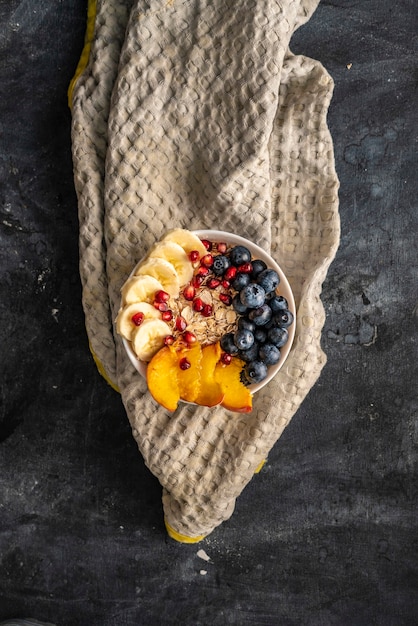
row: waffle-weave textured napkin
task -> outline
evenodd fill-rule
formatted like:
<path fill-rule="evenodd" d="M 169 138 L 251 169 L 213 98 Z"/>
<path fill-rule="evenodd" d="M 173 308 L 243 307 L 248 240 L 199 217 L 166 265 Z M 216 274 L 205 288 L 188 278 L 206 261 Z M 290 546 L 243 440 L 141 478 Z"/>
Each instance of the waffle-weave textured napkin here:
<path fill-rule="evenodd" d="M 339 243 L 338 180 L 335 172 L 332 140 L 325 121 L 334 82 L 319 62 L 290 53 L 289 42 L 293 32 L 312 15 L 318 0 L 211 0 L 101 0 L 90 3 L 86 49 L 71 89 L 73 159 L 80 220 L 80 268 L 87 333 L 99 370 L 120 390 L 134 436 L 146 463 L 162 484 L 164 514 L 169 535 L 184 541 L 197 541 L 232 515 L 235 502 L 316 381 L 326 360 L 320 344 L 325 313 L 320 298 L 322 284 Z M 169 228 L 223 229 L 247 237 L 270 253 L 286 273 L 294 293 L 297 309 L 296 337 L 291 353 L 279 374 L 254 397 L 253 412 L 245 415 L 181 403 L 174 415 L 154 403 L 143 380 L 133 368 L 113 327 L 120 302 L 120 289 L 135 264 Z"/>

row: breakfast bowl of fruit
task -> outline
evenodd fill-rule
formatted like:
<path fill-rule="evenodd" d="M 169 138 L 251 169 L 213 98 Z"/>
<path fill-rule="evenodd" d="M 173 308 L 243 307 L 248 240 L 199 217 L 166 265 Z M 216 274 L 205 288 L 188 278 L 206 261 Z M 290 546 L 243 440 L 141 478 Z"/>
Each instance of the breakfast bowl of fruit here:
<path fill-rule="evenodd" d="M 146 379 L 150 393 L 157 402 L 170 411 L 174 411 L 180 401 L 211 407 L 220 405 L 232 411 L 250 413 L 254 394 L 271 381 L 283 365 L 290 351 L 295 334 L 296 320 L 295 304 L 290 285 L 279 265 L 261 248 L 243 237 L 222 231 L 210 230 L 191 231 L 178 228 L 167 232 L 137 264 L 121 289 L 121 303 L 115 324 L 129 358 L 138 373 Z"/>

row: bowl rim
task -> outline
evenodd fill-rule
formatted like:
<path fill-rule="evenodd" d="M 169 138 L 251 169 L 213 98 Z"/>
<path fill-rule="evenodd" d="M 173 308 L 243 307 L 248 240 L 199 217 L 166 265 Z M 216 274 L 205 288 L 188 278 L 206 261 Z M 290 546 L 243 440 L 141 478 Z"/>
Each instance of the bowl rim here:
<path fill-rule="evenodd" d="M 247 386 L 253 395 L 264 387 L 273 379 L 283 366 L 289 354 L 294 342 L 296 327 L 296 306 L 292 290 L 289 282 L 285 274 L 278 263 L 273 258 L 273 257 L 262 248 L 244 237 L 227 231 L 207 229 L 190 230 L 201 239 L 210 239 L 210 241 L 232 243 L 235 245 L 242 245 L 248 248 L 254 258 L 259 258 L 265 262 L 268 267 L 277 271 L 280 278 L 280 282 L 276 291 L 285 297 L 288 303 L 288 310 L 290 310 L 294 318 L 292 323 L 288 328 L 288 339 L 285 345 L 280 349 L 281 355 L 277 364 L 269 366 L 267 375 L 261 382 L 252 384 Z M 122 342 L 129 359 L 132 364 L 138 373 L 146 380 L 146 375 L 147 363 L 138 360 L 130 345 L 130 343 L 126 338 L 122 337 Z M 138 266 L 145 257 L 142 257 L 135 265 L 128 278 L 132 276 Z"/>

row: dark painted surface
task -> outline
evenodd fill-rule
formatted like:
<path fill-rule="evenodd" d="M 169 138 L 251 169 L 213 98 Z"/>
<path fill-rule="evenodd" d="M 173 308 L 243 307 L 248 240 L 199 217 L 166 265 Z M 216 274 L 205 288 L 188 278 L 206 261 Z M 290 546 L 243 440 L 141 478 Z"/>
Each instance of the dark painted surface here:
<path fill-rule="evenodd" d="M 311 21 L 294 36 L 292 50 L 321 60 L 337 83 L 329 115 L 341 188 L 342 244 L 324 287 L 323 298 L 327 314 L 322 343 L 329 359 L 322 376 L 272 452 L 267 465 L 240 496 L 234 516 L 199 546 L 178 545 L 167 538 L 163 527 L 159 486 L 138 455 L 120 399 L 97 374 L 88 351 L 80 302 L 77 249 L 78 228 L 72 174 L 66 90 L 83 44 L 85 0 L 12 0 L 0 2 L 0 163 L 1 309 L 0 520 L 0 619 L 29 615 L 64 626 L 221 625 L 410 625 L 418 623 L 417 582 L 417 321 L 417 197 L 418 51 L 416 2 L 376 0 L 322 2 Z M 212 559 L 207 563 L 196 554 L 201 547 Z"/>

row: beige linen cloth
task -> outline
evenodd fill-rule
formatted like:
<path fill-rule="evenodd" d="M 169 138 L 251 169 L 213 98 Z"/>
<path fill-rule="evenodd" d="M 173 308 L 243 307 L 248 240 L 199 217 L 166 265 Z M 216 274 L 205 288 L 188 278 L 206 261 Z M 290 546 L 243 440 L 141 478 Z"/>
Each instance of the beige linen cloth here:
<path fill-rule="evenodd" d="M 334 83 L 319 62 L 290 53 L 289 42 L 294 30 L 309 19 L 318 2 L 314 0 L 147 0 L 100 0 L 89 4 L 89 24 L 84 54 L 71 88 L 73 158 L 80 224 L 80 268 L 87 331 L 91 349 L 101 372 L 121 393 L 134 436 L 147 466 L 162 484 L 164 516 L 169 535 L 181 541 L 198 541 L 231 516 L 235 501 L 271 449 L 317 379 L 326 360 L 320 344 L 325 313 L 320 298 L 322 284 L 339 243 L 338 182 L 334 166 L 333 144 L 325 121 Z M 297 306 L 296 338 L 291 353 L 279 374 L 255 396 L 253 412 L 245 415 L 182 403 L 173 415 L 154 403 L 145 382 L 130 364 L 113 324 L 119 307 L 121 287 L 135 264 L 169 228 L 222 229 L 248 238 L 270 252 L 284 270 L 292 286 Z"/>

